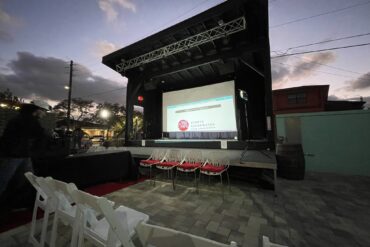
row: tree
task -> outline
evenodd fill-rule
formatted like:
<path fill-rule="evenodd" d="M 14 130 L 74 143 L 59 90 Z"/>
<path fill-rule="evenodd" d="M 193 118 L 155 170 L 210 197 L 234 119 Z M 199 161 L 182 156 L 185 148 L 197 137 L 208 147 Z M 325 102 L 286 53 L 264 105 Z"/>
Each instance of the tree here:
<path fill-rule="evenodd" d="M 115 135 L 118 136 L 122 135 L 125 125 L 126 108 L 122 105 L 120 105 L 116 103 L 112 104 L 113 103 L 103 102 L 105 103 L 101 103 L 96 106 L 96 111 L 93 117 L 92 116 L 92 121 L 98 123 L 107 125 L 108 128 L 114 131 Z M 102 110 L 106 110 L 110 112 L 110 116 L 106 119 L 102 118 L 101 115 Z"/>
<path fill-rule="evenodd" d="M 20 102 L 19 98 L 17 96 L 13 96 L 13 94 L 9 89 L 8 87 L 5 91 L 1 92 L 0 93 L 0 100 L 6 100 L 16 102 Z"/>
<path fill-rule="evenodd" d="M 89 121 L 92 117 L 94 114 L 95 103 L 91 100 L 86 100 L 79 98 L 74 98 L 72 99 L 71 100 L 71 107 L 70 105 L 71 113 L 71 119 L 73 119 L 77 121 Z M 54 110 L 57 112 L 59 117 L 66 117 L 68 108 L 68 100 L 64 99 L 55 106 L 54 105 Z"/>

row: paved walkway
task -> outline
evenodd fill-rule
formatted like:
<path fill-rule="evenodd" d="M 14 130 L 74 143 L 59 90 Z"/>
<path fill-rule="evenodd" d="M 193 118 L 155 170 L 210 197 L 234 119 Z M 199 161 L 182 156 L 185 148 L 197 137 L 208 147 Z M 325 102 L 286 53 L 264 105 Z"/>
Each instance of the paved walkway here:
<path fill-rule="evenodd" d="M 278 180 L 279 187 L 278 197 L 274 197 L 273 191 L 258 189 L 255 184 L 232 181 L 231 192 L 225 186 L 223 194 L 220 184 L 216 180 L 212 181 L 209 186 L 207 182 L 201 184 L 199 194 L 195 192 L 191 181 L 179 180 L 176 191 L 172 191 L 172 184 L 165 179 L 158 181 L 154 187 L 147 181 L 143 182 L 108 195 L 108 199 L 143 212 L 150 215 L 150 223 L 168 227 L 202 236 L 226 243 L 236 241 L 239 246 L 257 247 L 261 245 L 262 235 L 266 235 L 274 242 L 291 246 L 308 247 L 321 246 L 347 246 L 351 247 L 362 246 L 370 247 L 370 177 L 352 176 L 343 176 L 320 173 L 308 173 L 305 180 L 301 181 Z M 29 226 L 24 226 L 11 232 L 0 235 L 0 246 L 30 246 L 26 244 Z M 68 234 L 64 234 L 58 242 L 60 246 L 67 246 Z"/>

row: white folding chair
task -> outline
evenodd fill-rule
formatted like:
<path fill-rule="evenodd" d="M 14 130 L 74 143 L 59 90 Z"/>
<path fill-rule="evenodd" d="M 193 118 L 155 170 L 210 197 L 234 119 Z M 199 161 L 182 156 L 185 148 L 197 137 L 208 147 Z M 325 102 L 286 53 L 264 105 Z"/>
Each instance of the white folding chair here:
<path fill-rule="evenodd" d="M 125 247 L 135 247 L 132 241 L 132 237 L 134 233 L 131 228 L 131 234 L 130 232 L 129 225 L 136 225 L 140 223 L 142 219 L 140 217 L 136 218 L 132 216 L 130 220 L 134 222 L 128 222 L 127 213 L 123 211 L 120 219 L 116 214 L 112 206 L 112 202 L 111 204 L 105 197 L 98 198 L 97 203 L 101 210 L 102 210 L 103 214 L 110 226 L 110 227 L 115 235 L 116 239 Z"/>
<path fill-rule="evenodd" d="M 46 191 L 42 186 L 41 188 L 40 182 L 45 178 L 35 176 L 32 172 L 26 172 L 25 176 L 36 190 L 37 191 L 32 217 L 30 233 L 29 237 L 29 241 L 33 246 L 42 247 L 45 245 L 47 230 L 49 215 L 55 211 L 56 207 L 56 199 L 51 196 L 50 191 Z M 38 209 L 42 209 L 44 212 L 44 216 L 42 222 L 40 240 L 38 241 L 35 236 L 37 217 L 37 213 Z"/>
<path fill-rule="evenodd" d="M 64 182 L 57 180 L 53 179 L 49 177 L 45 178 L 44 182 L 46 182 L 52 190 L 57 201 L 57 205 L 54 216 L 50 245 L 51 247 L 55 246 L 57 234 L 58 224 L 59 218 L 65 225 L 69 225 L 72 227 L 72 231 L 71 246 L 75 246 L 76 245 L 78 230 L 78 224 L 76 220 L 76 211 L 77 207 L 72 199 L 71 194 L 77 189 L 76 185 L 72 183 L 68 184 Z"/>
<path fill-rule="evenodd" d="M 289 246 L 277 244 L 270 242 L 269 238 L 267 236 L 263 236 L 262 239 L 262 246 L 265 247 L 287 247 Z"/>
<path fill-rule="evenodd" d="M 112 230 L 112 228 L 105 217 L 101 218 L 104 214 L 99 205 L 98 201 L 100 198 L 79 190 L 75 190 L 72 194 L 72 198 L 77 204 L 77 216 L 80 223 L 79 227 L 78 246 L 81 247 L 85 238 L 98 246 L 115 246 L 119 241 L 116 236 L 116 235 Z M 149 216 L 140 212 L 124 206 L 119 206 L 114 212 L 116 221 L 127 222 L 129 235 L 133 235 L 135 231 L 135 226 L 141 221 L 148 221 Z M 112 206 L 114 203 L 109 201 Z"/>
<path fill-rule="evenodd" d="M 165 246 L 188 247 L 236 247 L 237 243 L 232 241 L 229 245 L 221 243 L 205 238 L 168 228 L 153 225 L 142 222 L 136 226 L 136 231 L 142 246 L 159 247 Z"/>

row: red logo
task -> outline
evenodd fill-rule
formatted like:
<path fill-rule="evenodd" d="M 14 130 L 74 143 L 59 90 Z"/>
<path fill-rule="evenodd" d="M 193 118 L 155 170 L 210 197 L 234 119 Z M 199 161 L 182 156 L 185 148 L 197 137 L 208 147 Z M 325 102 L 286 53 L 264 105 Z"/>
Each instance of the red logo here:
<path fill-rule="evenodd" d="M 178 127 L 180 131 L 185 131 L 189 128 L 189 124 L 188 121 L 184 120 L 180 120 L 178 123 Z"/>

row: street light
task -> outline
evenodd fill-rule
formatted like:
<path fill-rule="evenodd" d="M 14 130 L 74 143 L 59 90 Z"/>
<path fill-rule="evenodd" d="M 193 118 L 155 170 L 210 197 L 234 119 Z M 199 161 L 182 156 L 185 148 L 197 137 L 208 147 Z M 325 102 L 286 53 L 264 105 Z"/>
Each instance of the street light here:
<path fill-rule="evenodd" d="M 109 111 L 106 109 L 102 109 L 100 112 L 100 117 L 102 117 L 104 119 L 108 119 L 110 115 L 110 111 Z"/>
<path fill-rule="evenodd" d="M 100 112 L 100 117 L 106 120 L 108 120 L 109 116 L 110 118 L 111 113 L 110 111 L 106 109 L 102 109 Z M 107 126 L 107 130 L 106 139 L 108 139 L 109 127 L 107 123 L 108 128 Z"/>

